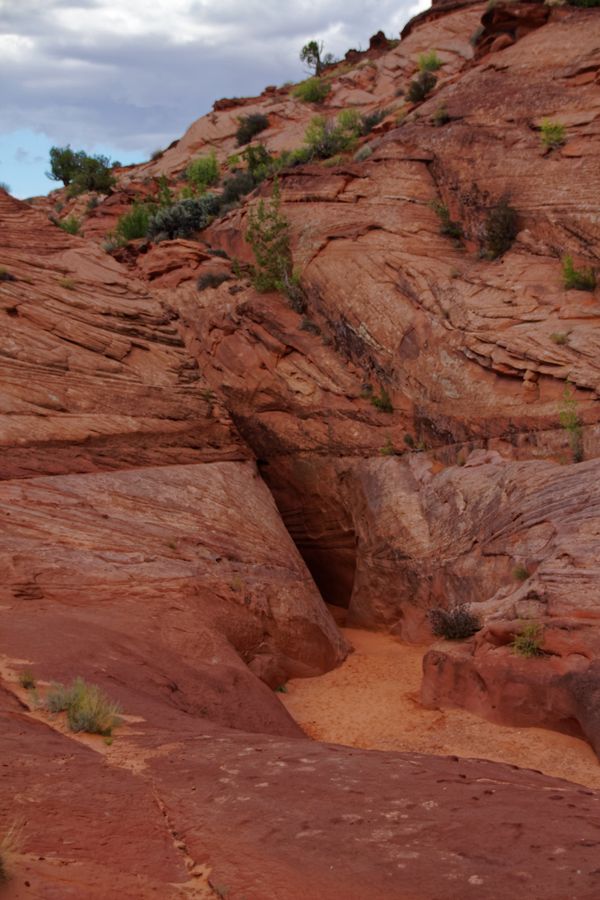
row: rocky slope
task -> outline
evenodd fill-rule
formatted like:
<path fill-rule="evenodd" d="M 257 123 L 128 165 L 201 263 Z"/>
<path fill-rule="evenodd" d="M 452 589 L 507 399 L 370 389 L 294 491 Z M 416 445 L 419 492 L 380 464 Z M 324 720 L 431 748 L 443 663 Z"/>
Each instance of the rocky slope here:
<path fill-rule="evenodd" d="M 121 897 L 339 898 L 532 896 L 590 898 L 597 895 L 597 795 L 563 783 L 489 763 L 353 751 L 308 742 L 271 691 L 291 676 L 311 676 L 341 663 L 349 650 L 322 600 L 348 608 L 349 622 L 433 643 L 427 610 L 467 600 L 486 625 L 470 642 L 435 644 L 426 658 L 423 703 L 462 705 L 488 718 L 582 733 L 600 750 L 597 572 L 598 534 L 598 293 L 564 289 L 560 258 L 569 252 L 578 266 L 597 266 L 600 112 L 597 11 L 528 3 L 496 5 L 445 3 L 416 18 L 397 45 L 381 38 L 326 73 L 332 87 L 323 108 L 301 103 L 287 87 L 244 101 L 221 101 L 158 159 L 120 172 L 118 190 L 95 205 L 57 193 L 32 207 L 0 193 L 0 316 L 0 512 L 3 534 L 0 598 L 3 730 L 5 745 L 0 829 L 23 821 L 9 889 L 17 897 Z M 281 169 L 279 184 L 305 300 L 299 313 L 279 294 L 257 294 L 242 265 L 253 260 L 244 238 L 250 208 L 272 191 L 269 181 L 191 240 L 137 241 L 109 256 L 101 244 L 132 201 L 155 195 L 161 175 L 174 187 L 191 158 L 212 148 L 225 167 L 241 114 L 265 112 L 270 126 L 259 137 L 273 154 L 297 148 L 314 113 L 331 116 L 346 108 L 387 112 L 359 155 Z M 125 717 L 112 744 L 72 734 L 17 683 L 25 668 L 34 670 L 42 697 L 48 683 L 83 676 L 118 700 Z M 517 211 L 518 233 L 510 249 L 494 261 L 486 258 L 486 218 L 505 196 Z M 443 63 L 432 96 L 414 105 L 405 96 L 420 54 L 435 49 Z M 572 463 L 571 435 L 558 423 L 566 383 L 572 385 L 583 462 Z M 541 656 L 520 659 L 509 646 L 525 620 L 539 628 Z M 565 124 L 567 141 L 559 149 L 543 150 L 538 129 L 544 116 Z M 82 215 L 82 237 L 70 237 L 46 220 L 58 200 L 61 216 Z M 464 234 L 461 242 L 443 234 L 431 201 L 443 203 Z M 227 279 L 199 292 L 196 279 L 211 272 Z"/>

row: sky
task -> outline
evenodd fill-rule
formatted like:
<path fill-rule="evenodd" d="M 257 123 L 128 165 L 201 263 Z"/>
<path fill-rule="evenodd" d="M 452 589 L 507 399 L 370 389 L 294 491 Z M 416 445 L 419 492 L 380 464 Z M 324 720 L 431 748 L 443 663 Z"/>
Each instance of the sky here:
<path fill-rule="evenodd" d="M 58 186 L 47 178 L 49 147 L 71 145 L 74 149 L 107 156 L 124 164 L 142 161 L 177 138 L 220 97 L 258 95 L 266 85 L 297 81 L 306 76 L 299 58 L 300 47 L 312 38 L 324 41 L 325 50 L 342 57 L 348 48 L 366 49 L 370 36 L 380 29 L 394 39 L 410 17 L 431 4 L 426 0 L 193 0 L 0 0 L 0 180 L 19 198 L 45 193 Z"/>

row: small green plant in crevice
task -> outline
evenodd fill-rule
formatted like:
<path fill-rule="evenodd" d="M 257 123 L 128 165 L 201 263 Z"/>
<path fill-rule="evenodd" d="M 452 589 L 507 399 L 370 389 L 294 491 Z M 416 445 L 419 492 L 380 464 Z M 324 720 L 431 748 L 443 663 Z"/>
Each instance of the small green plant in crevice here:
<path fill-rule="evenodd" d="M 248 216 L 248 225 L 246 233 L 246 240 L 252 249 L 255 260 L 252 276 L 254 286 L 259 292 L 280 291 L 285 293 L 292 279 L 292 260 L 290 248 L 290 235 L 289 222 L 281 212 L 281 202 L 279 186 L 277 178 L 274 183 L 271 197 L 267 204 L 262 198 L 255 210 L 251 210 Z"/>
<path fill-rule="evenodd" d="M 441 68 L 443 64 L 442 60 L 439 58 L 435 50 L 432 50 L 419 55 L 418 65 L 420 73 L 427 72 L 434 72 Z"/>
<path fill-rule="evenodd" d="M 526 658 L 530 658 L 542 655 L 543 652 L 541 648 L 542 638 L 541 628 L 539 624 L 533 622 L 524 624 L 521 629 L 515 636 L 510 646 L 513 652 Z"/>
<path fill-rule="evenodd" d="M 384 445 L 379 450 L 380 455 L 385 456 L 394 456 L 399 454 L 395 447 L 391 438 L 392 437 L 388 437 Z"/>
<path fill-rule="evenodd" d="M 529 572 L 527 568 L 522 564 L 518 564 L 513 570 L 513 576 L 516 580 L 521 581 L 526 581 L 529 577 Z"/>
<path fill-rule="evenodd" d="M 549 335 L 552 342 L 558 345 L 565 345 L 568 343 L 568 339 L 569 335 L 566 333 L 553 333 Z"/>
<path fill-rule="evenodd" d="M 557 122 L 552 121 L 548 119 L 544 119 L 541 123 L 540 128 L 540 135 L 543 146 L 547 149 L 557 149 L 565 143 L 566 139 L 566 130 L 565 126 Z"/>
<path fill-rule="evenodd" d="M 63 288 L 69 290 L 75 290 L 75 282 L 71 277 L 66 276 L 58 280 L 58 284 Z"/>
<path fill-rule="evenodd" d="M 510 206 L 506 198 L 502 198 L 498 203 L 489 210 L 486 218 L 484 239 L 485 247 L 485 254 L 489 260 L 493 260 L 503 255 L 512 245 L 518 233 L 518 218 L 516 210 Z"/>
<path fill-rule="evenodd" d="M 331 86 L 327 81 L 315 76 L 301 83 L 294 89 L 292 93 L 295 98 L 307 103 L 322 104 L 331 90 Z"/>
<path fill-rule="evenodd" d="M 378 395 L 373 392 L 369 394 L 369 398 L 372 405 L 379 410 L 388 413 L 392 413 L 394 408 L 389 394 L 386 389 L 382 387 Z"/>
<path fill-rule="evenodd" d="M 241 146 L 248 143 L 257 135 L 269 127 L 269 119 L 265 114 L 259 113 L 254 113 L 238 118 L 239 126 L 236 133 L 237 145 Z"/>
<path fill-rule="evenodd" d="M 479 618 L 470 611 L 468 604 L 464 603 L 458 603 L 449 609 L 437 608 L 431 609 L 428 613 L 429 622 L 434 635 L 449 640 L 462 640 L 470 638 L 482 627 Z"/>
<path fill-rule="evenodd" d="M 284 693 L 288 693 L 288 689 L 286 685 L 284 684 L 280 684 L 275 688 L 275 692 Z"/>
<path fill-rule="evenodd" d="M 63 230 L 68 233 L 72 235 L 76 235 L 80 232 L 81 222 L 75 215 L 71 215 L 63 220 L 57 222 L 58 226 Z"/>
<path fill-rule="evenodd" d="M 57 684 L 52 685 L 45 698 L 45 706 L 48 711 L 53 713 L 66 712 L 68 725 L 73 732 L 84 732 L 106 736 L 110 736 L 114 727 L 120 723 L 119 715 L 120 711 L 118 705 L 110 700 L 96 685 L 88 684 L 82 678 L 78 677 L 68 686 Z"/>
<path fill-rule="evenodd" d="M 207 190 L 208 187 L 216 184 L 219 180 L 219 165 L 214 150 L 207 155 L 198 157 L 190 162 L 186 170 L 186 176 L 191 187 L 201 193 Z"/>
<path fill-rule="evenodd" d="M 437 83 L 437 78 L 432 72 L 427 70 L 421 72 L 410 84 L 406 95 L 408 100 L 412 103 L 419 103 L 425 100 L 434 88 Z"/>
<path fill-rule="evenodd" d="M 433 115 L 433 122 L 436 127 L 441 127 L 451 121 L 451 117 L 448 112 L 447 107 L 443 104 L 438 108 Z"/>
<path fill-rule="evenodd" d="M 575 268 L 572 257 L 573 256 L 567 255 L 562 259 L 562 271 L 564 287 L 568 290 L 573 289 L 592 292 L 596 287 L 596 276 L 592 268 L 582 269 Z"/>
<path fill-rule="evenodd" d="M 584 456 L 583 441 L 583 430 L 581 421 L 579 417 L 576 400 L 570 383 L 567 381 L 564 388 L 563 397 L 559 409 L 559 421 L 562 428 L 566 431 L 571 449 L 573 462 L 577 463 L 582 461 Z"/>
<path fill-rule="evenodd" d="M 36 680 L 33 673 L 30 669 L 26 669 L 19 673 L 19 683 L 23 688 L 28 690 L 32 690 L 36 688 Z"/>
<path fill-rule="evenodd" d="M 461 240 L 463 236 L 463 231 L 460 224 L 451 219 L 448 208 L 446 205 L 436 200 L 430 201 L 430 206 L 439 218 L 440 224 L 440 233 L 451 237 L 457 240 Z"/>

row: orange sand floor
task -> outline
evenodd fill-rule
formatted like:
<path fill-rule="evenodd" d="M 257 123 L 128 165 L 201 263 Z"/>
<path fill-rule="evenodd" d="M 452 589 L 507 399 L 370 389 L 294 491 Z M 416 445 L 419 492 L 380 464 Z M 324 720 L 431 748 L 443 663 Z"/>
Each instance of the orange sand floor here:
<path fill-rule="evenodd" d="M 518 728 L 496 725 L 461 709 L 426 710 L 419 703 L 422 657 L 426 648 L 404 643 L 389 635 L 353 629 L 341 629 L 355 650 L 340 668 L 316 678 L 291 680 L 287 686 L 287 693 L 278 694 L 288 710 L 308 735 L 317 740 L 370 749 L 420 752 L 431 754 L 482 758 L 513 764 L 593 787 L 600 787 L 600 766 L 592 749 L 581 739 L 538 728 Z"/>

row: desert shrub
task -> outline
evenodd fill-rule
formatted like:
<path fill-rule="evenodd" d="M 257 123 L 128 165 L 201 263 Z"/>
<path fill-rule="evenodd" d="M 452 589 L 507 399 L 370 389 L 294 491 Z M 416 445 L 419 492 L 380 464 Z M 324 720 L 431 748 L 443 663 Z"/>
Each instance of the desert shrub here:
<path fill-rule="evenodd" d="M 27 669 L 22 671 L 19 675 L 19 683 L 23 688 L 28 689 L 34 689 L 36 686 L 36 680 L 31 670 Z"/>
<path fill-rule="evenodd" d="M 562 265 L 562 270 L 564 287 L 568 290 L 573 289 L 587 291 L 594 291 L 596 286 L 596 277 L 594 271 L 590 268 L 579 270 L 575 268 L 572 257 L 568 255 L 563 258 Z"/>
<path fill-rule="evenodd" d="M 476 46 L 483 34 L 485 30 L 485 26 L 481 23 L 470 36 L 469 41 L 472 46 Z"/>
<path fill-rule="evenodd" d="M 151 161 L 155 161 L 163 157 L 164 151 L 161 149 L 157 149 L 151 153 L 150 159 Z"/>
<path fill-rule="evenodd" d="M 318 77 L 312 77 L 296 86 L 293 92 L 294 97 L 304 102 L 319 104 L 324 102 L 331 89 L 330 84 Z"/>
<path fill-rule="evenodd" d="M 471 613 L 468 606 L 464 603 L 458 603 L 449 609 L 435 608 L 430 610 L 428 614 L 429 621 L 434 635 L 449 640 L 463 640 L 471 637 L 482 628 L 479 618 L 475 614 Z"/>
<path fill-rule="evenodd" d="M 549 335 L 552 342 L 558 345 L 564 345 L 568 343 L 568 333 L 553 333 Z"/>
<path fill-rule="evenodd" d="M 353 110 L 343 110 L 335 120 L 328 120 L 321 116 L 317 116 L 312 119 L 305 133 L 305 142 L 312 156 L 321 159 L 326 159 L 349 150 L 355 145 L 360 131 L 360 116 Z"/>
<path fill-rule="evenodd" d="M 65 186 L 68 186 L 78 172 L 79 166 L 84 151 L 74 152 L 68 144 L 66 147 L 59 147 L 53 146 L 50 150 L 50 172 L 46 173 L 48 178 L 57 181 L 62 181 Z"/>
<path fill-rule="evenodd" d="M 373 129 L 375 127 L 382 122 L 384 118 L 388 115 L 390 111 L 386 109 L 377 110 L 367 114 L 362 115 L 360 118 L 360 134 L 364 136 L 370 133 Z"/>
<path fill-rule="evenodd" d="M 88 684 L 81 678 L 76 678 L 69 687 L 59 684 L 52 685 L 46 697 L 45 704 L 46 708 L 52 713 L 66 712 L 69 726 L 73 732 L 85 732 L 106 735 L 110 735 L 113 729 L 119 722 L 119 706 L 108 699 L 97 686 Z"/>
<path fill-rule="evenodd" d="M 440 127 L 448 123 L 451 119 L 446 107 L 443 103 L 435 112 L 433 116 L 433 121 L 436 127 Z"/>
<path fill-rule="evenodd" d="M 17 280 L 15 276 L 11 273 L 4 267 L 0 267 L 0 282 L 9 282 Z"/>
<path fill-rule="evenodd" d="M 571 385 L 567 382 L 564 389 L 563 396 L 559 409 L 559 421 L 561 426 L 567 434 L 572 453 L 573 461 L 577 463 L 582 461 L 584 452 L 583 449 L 583 435 L 582 424 L 578 413 L 576 400 L 572 390 Z"/>
<path fill-rule="evenodd" d="M 275 179 L 272 195 L 268 203 L 261 199 L 256 210 L 251 210 L 248 217 L 248 227 L 246 233 L 246 240 L 252 249 L 256 264 L 253 269 L 253 283 L 256 289 L 262 292 L 276 290 L 285 291 L 292 276 L 292 264 L 290 246 L 289 221 L 281 214 L 279 185 Z"/>
<path fill-rule="evenodd" d="M 63 220 L 57 222 L 60 228 L 66 232 L 72 235 L 78 235 L 81 225 L 80 220 L 73 215 L 71 215 Z"/>
<path fill-rule="evenodd" d="M 230 280 L 232 276 L 227 272 L 210 272 L 199 276 L 196 283 L 197 289 L 200 293 L 207 288 L 217 288 L 223 283 Z"/>
<path fill-rule="evenodd" d="M 420 54 L 418 62 L 419 70 L 421 73 L 426 72 L 433 72 L 442 67 L 443 63 L 441 59 L 438 56 L 435 50 L 432 50 L 426 53 Z"/>
<path fill-rule="evenodd" d="M 266 115 L 259 113 L 254 113 L 249 115 L 240 117 L 239 122 L 239 126 L 236 133 L 238 147 L 247 144 L 255 136 L 264 130 L 269 127 L 269 120 Z"/>
<path fill-rule="evenodd" d="M 513 575 L 516 580 L 523 581 L 527 580 L 529 576 L 529 572 L 525 566 L 519 563 L 513 570 Z"/>
<path fill-rule="evenodd" d="M 270 173 L 273 162 L 273 158 L 266 148 L 261 144 L 246 147 L 242 154 L 242 157 L 246 164 L 248 172 L 252 175 L 257 183 L 267 177 Z"/>
<path fill-rule="evenodd" d="M 156 207 L 141 203 L 134 203 L 130 211 L 119 218 L 115 231 L 118 238 L 125 242 L 132 240 L 143 238 L 147 236 L 150 220 L 156 211 Z"/>
<path fill-rule="evenodd" d="M 198 157 L 189 164 L 186 170 L 186 176 L 190 184 L 198 190 L 202 192 L 219 181 L 219 165 L 214 150 L 207 155 Z"/>
<path fill-rule="evenodd" d="M 222 206 L 228 206 L 236 202 L 242 197 L 246 195 L 252 191 L 256 185 L 255 179 L 249 171 L 240 171 L 225 180 L 221 197 Z"/>
<path fill-rule="evenodd" d="M 440 222 L 440 233 L 451 237 L 455 239 L 460 240 L 463 236 L 463 231 L 461 225 L 450 218 L 449 210 L 446 205 L 436 200 L 430 202 L 430 205 L 438 217 Z"/>
<path fill-rule="evenodd" d="M 150 220 L 148 227 L 148 236 L 152 238 L 166 237 L 170 239 L 187 237 L 207 226 L 212 218 L 219 211 L 220 205 L 219 198 L 210 193 L 205 193 L 202 197 L 194 199 L 185 199 L 158 211 Z"/>
<path fill-rule="evenodd" d="M 388 413 L 393 413 L 393 405 L 390 396 L 386 389 L 382 387 L 379 394 L 371 393 L 369 396 L 370 401 L 374 407 L 381 411 Z"/>
<path fill-rule="evenodd" d="M 541 124 L 540 129 L 540 133 L 542 144 L 549 149 L 556 149 L 565 143 L 566 137 L 566 131 L 565 126 L 557 122 L 554 122 L 548 119 L 544 119 Z"/>
<path fill-rule="evenodd" d="M 354 156 L 354 160 L 358 162 L 364 161 L 372 156 L 373 150 L 367 143 L 357 150 Z"/>
<path fill-rule="evenodd" d="M 437 83 L 437 77 L 430 71 L 426 70 L 421 72 L 410 84 L 407 93 L 407 99 L 412 103 L 418 103 L 423 101 L 433 89 Z"/>
<path fill-rule="evenodd" d="M 507 200 L 503 198 L 495 206 L 490 209 L 486 218 L 485 229 L 485 242 L 486 256 L 490 259 L 496 259 L 507 251 L 514 241 L 518 232 L 518 219 L 516 210 L 509 205 Z"/>
<path fill-rule="evenodd" d="M 540 626 L 536 623 L 528 623 L 523 626 L 520 632 L 516 634 L 511 644 L 512 650 L 519 655 L 529 658 L 542 655 Z"/>

